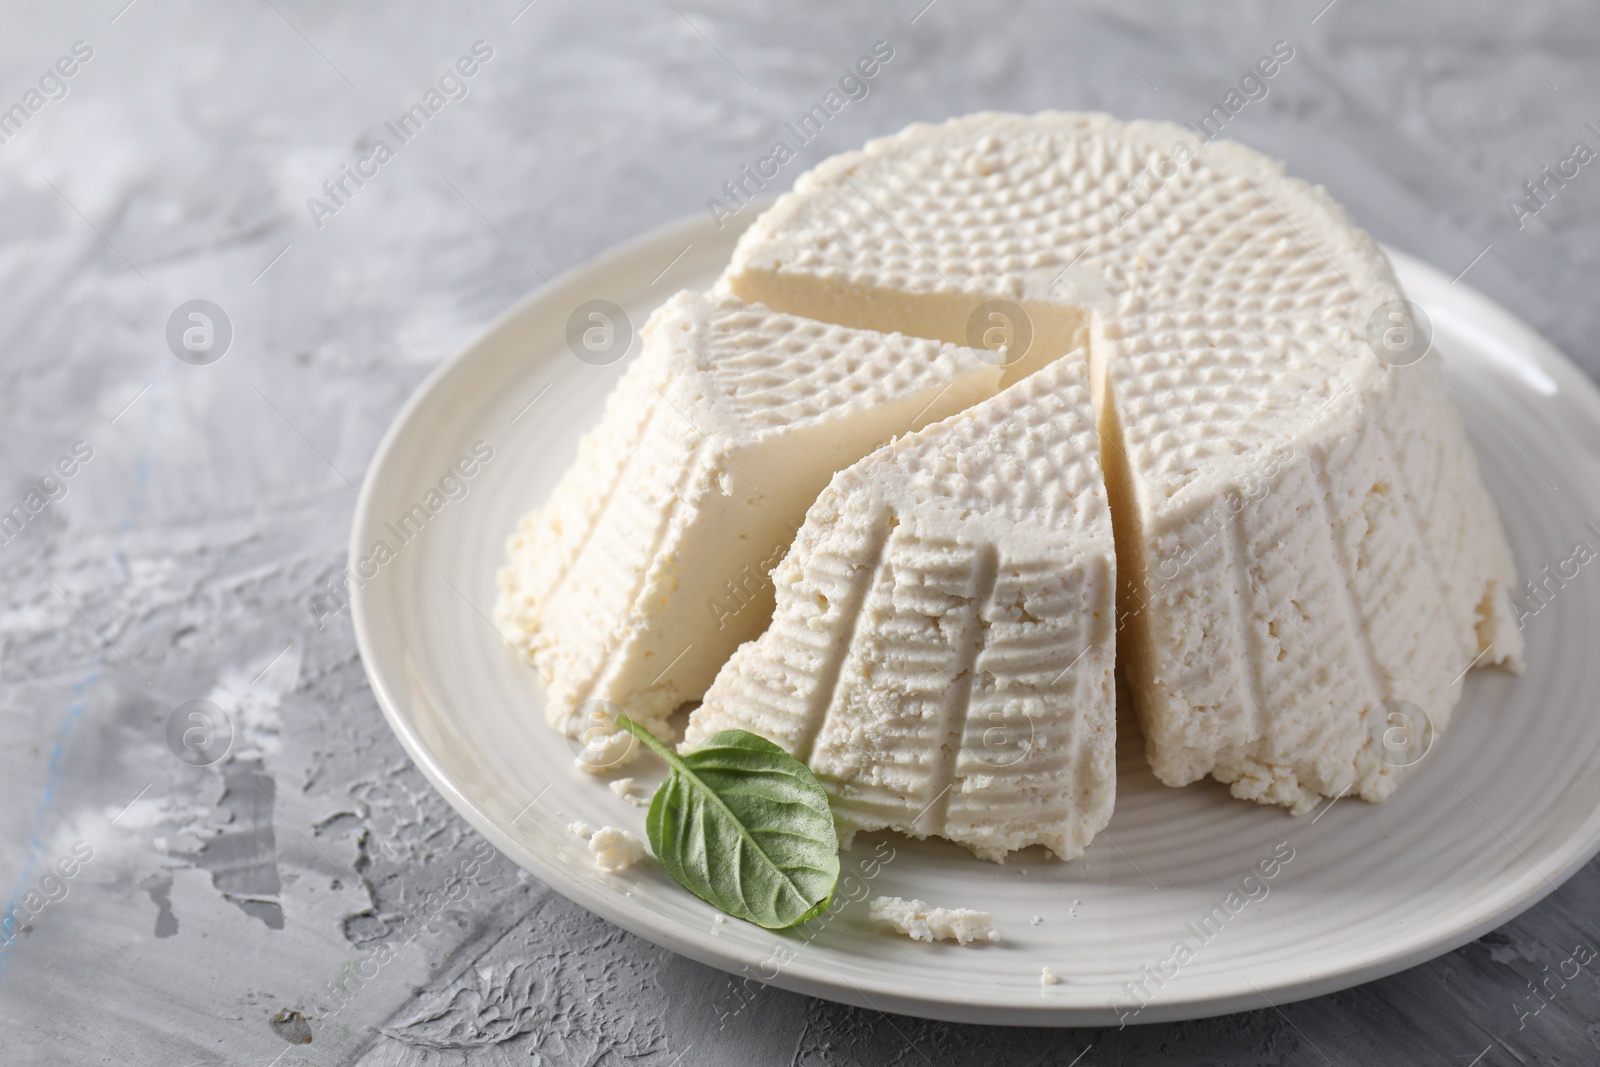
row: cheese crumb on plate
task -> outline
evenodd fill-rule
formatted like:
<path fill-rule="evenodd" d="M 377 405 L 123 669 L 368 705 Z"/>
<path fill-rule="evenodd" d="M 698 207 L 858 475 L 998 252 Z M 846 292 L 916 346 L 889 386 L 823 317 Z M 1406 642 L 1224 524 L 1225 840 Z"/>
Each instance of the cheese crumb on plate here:
<path fill-rule="evenodd" d="M 997 941 L 1000 935 L 993 929 L 991 914 L 982 911 L 933 907 L 921 900 L 907 900 L 898 897 L 880 896 L 869 903 L 869 916 L 873 920 L 890 926 L 914 940 L 927 941 L 954 940 L 963 945 L 976 941 Z"/>
<path fill-rule="evenodd" d="M 645 843 L 630 832 L 607 826 L 596 830 L 589 840 L 589 848 L 594 857 L 596 865 L 602 869 L 614 872 L 623 870 L 633 865 L 645 854 Z"/>
<path fill-rule="evenodd" d="M 622 777 L 608 783 L 610 790 L 617 796 L 638 807 L 648 807 L 651 801 L 651 794 L 648 788 L 639 786 L 633 777 Z"/>
<path fill-rule="evenodd" d="M 611 872 L 618 872 L 629 868 L 645 855 L 645 843 L 631 832 L 613 827 L 603 826 L 597 829 L 582 821 L 576 821 L 568 825 L 569 832 L 585 840 L 594 859 L 596 867 Z"/>

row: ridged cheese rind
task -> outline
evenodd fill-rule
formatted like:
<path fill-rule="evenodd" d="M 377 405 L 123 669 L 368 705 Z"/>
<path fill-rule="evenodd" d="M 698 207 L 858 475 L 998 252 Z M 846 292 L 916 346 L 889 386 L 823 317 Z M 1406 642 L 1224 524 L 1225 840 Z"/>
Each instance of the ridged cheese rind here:
<path fill-rule="evenodd" d="M 1100 467 L 1086 362 L 1081 351 L 1056 362 L 992 399 L 887 446 L 837 475 L 809 511 L 792 549 L 774 573 L 778 601 L 771 629 L 734 653 L 690 719 L 685 748 L 724 728 L 740 727 L 770 738 L 809 763 L 830 795 L 836 820 L 847 832 L 891 828 L 918 836 L 942 836 L 996 861 L 1012 850 L 1040 843 L 1062 858 L 1074 858 L 1109 819 L 1114 801 L 1115 549 Z"/>
<path fill-rule="evenodd" d="M 1442 373 L 1439 352 L 1404 367 L 1382 361 L 1367 339 L 1373 316 L 1404 297 L 1384 254 L 1323 191 L 1286 176 L 1281 165 L 1233 142 L 1206 142 L 1177 125 L 1051 112 L 1034 116 L 983 114 L 909 129 L 821 163 L 751 226 L 719 285 L 725 291 L 822 320 L 964 341 L 983 302 L 1010 300 L 1033 322 L 1034 350 L 1019 372 L 1078 344 L 1088 343 L 1121 564 L 1125 662 L 1153 770 L 1173 786 L 1213 774 L 1241 796 L 1306 812 L 1324 795 L 1384 799 L 1404 766 L 1383 747 L 1385 719 L 1397 700 L 1421 708 L 1437 731 L 1447 724 L 1470 665 L 1519 665 L 1522 643 L 1510 606 L 1514 564 Z"/>
<path fill-rule="evenodd" d="M 546 715 L 552 725 L 571 731 L 582 725 L 574 713 L 591 701 L 600 701 L 661 733 L 675 708 L 698 697 L 732 649 L 765 626 L 773 603 L 767 573 L 785 551 L 805 510 L 833 473 L 897 434 L 908 432 L 994 394 L 1001 371 L 979 353 L 938 342 L 850 329 L 784 315 L 730 298 L 684 292 L 665 303 L 643 328 L 643 352 L 623 374 L 597 427 L 582 439 L 577 459 L 544 507 L 525 517 L 508 541 L 495 616 L 500 632 L 547 678 Z"/>

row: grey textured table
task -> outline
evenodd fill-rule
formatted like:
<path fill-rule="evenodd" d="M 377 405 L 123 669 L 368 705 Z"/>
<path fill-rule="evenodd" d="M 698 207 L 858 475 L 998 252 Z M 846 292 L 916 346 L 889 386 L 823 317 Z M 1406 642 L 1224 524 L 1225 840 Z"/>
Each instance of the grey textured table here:
<path fill-rule="evenodd" d="M 0 528 L 0 879 L 26 925 L 0 952 L 0 1062 L 7 1064 L 1083 1064 L 1588 1064 L 1600 1061 L 1597 972 L 1547 982 L 1577 944 L 1599 945 L 1600 871 L 1593 865 L 1507 927 L 1430 964 L 1340 995 L 1221 1019 L 1114 1031 L 1000 1030 L 887 1017 L 769 989 L 722 1027 L 734 980 L 611 928 L 495 857 L 414 770 L 385 726 L 365 680 L 345 613 L 319 619 L 312 600 L 340 568 L 356 489 L 382 430 L 421 378 L 510 303 L 556 274 L 645 229 L 698 210 L 879 40 L 894 58 L 784 174 L 909 122 L 977 110 L 1064 107 L 1192 121 L 1222 101 L 1257 57 L 1283 39 L 1295 56 L 1227 129 L 1329 188 L 1371 232 L 1494 295 L 1591 370 L 1600 368 L 1594 264 L 1600 256 L 1600 163 L 1528 200 L 1523 185 L 1572 155 L 1575 141 L 1600 149 L 1600 19 L 1592 5 L 1463 0 L 1401 5 L 1362 0 L 1136 7 L 1099 0 L 990 9 L 948 0 L 822 5 L 494 0 L 466 14 L 437 6 L 100 0 L 5 7 L 0 54 L 0 382 L 0 513 L 21 505 L 25 519 Z M 177 759 L 167 733 L 175 708 L 201 698 L 222 709 L 233 732 L 227 757 L 200 767 Z M 225 357 L 203 366 L 178 360 L 166 339 L 175 311 L 196 298 L 215 302 L 232 328 Z M 421 133 L 399 142 L 383 131 L 432 88 L 441 105 Z M 335 199 L 322 189 L 348 166 L 367 174 Z M 465 55 L 472 76 L 440 80 Z M 381 138 L 392 157 L 366 163 Z"/>

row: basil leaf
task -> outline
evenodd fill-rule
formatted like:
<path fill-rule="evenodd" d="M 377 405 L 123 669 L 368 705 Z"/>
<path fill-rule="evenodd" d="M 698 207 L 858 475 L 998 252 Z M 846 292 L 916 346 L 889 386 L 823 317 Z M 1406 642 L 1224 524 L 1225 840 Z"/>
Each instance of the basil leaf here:
<path fill-rule="evenodd" d="M 769 929 L 783 929 L 805 921 L 828 908 L 839 875 L 838 840 L 825 792 L 807 767 L 767 739 L 743 730 L 726 730 L 713 735 L 693 751 L 680 756 L 624 715 L 616 720 L 670 765 L 671 772 L 654 796 L 645 821 L 650 845 L 659 862 L 680 885 L 724 912 Z"/>

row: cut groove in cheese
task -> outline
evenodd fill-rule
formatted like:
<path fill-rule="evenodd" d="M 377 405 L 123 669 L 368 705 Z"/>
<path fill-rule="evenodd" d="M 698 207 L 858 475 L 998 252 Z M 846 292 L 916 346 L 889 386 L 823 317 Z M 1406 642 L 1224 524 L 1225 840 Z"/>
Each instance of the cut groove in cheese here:
<path fill-rule="evenodd" d="M 1444 382 L 1438 354 L 1406 367 L 1383 363 L 1366 344 L 1369 318 L 1403 296 L 1385 256 L 1322 191 L 1285 176 L 1280 165 L 1235 143 L 1205 143 L 1179 126 L 1050 112 L 1032 117 L 985 114 L 909 129 L 821 163 L 751 226 L 719 285 L 724 291 L 809 318 L 967 342 L 975 311 L 990 300 L 1010 301 L 1032 320 L 1034 345 L 1006 381 L 1086 341 L 1117 543 L 1124 658 L 1153 770 L 1172 786 L 1213 775 L 1242 797 L 1307 811 L 1323 796 L 1387 797 L 1402 766 L 1385 758 L 1381 718 L 1388 701 L 1411 701 L 1444 729 L 1470 664 L 1518 666 L 1522 644 L 1508 600 L 1514 574 L 1506 542 Z M 843 551 L 829 566 L 848 575 L 853 562 Z M 858 773 L 890 781 L 861 761 Z"/>
<path fill-rule="evenodd" d="M 831 795 L 836 820 L 846 832 L 892 828 L 917 836 L 942 836 L 996 861 L 1012 850 L 1040 843 L 1062 858 L 1076 857 L 1109 819 L 1114 799 L 1115 556 L 1084 355 L 1068 355 L 992 399 L 885 447 L 835 477 L 807 514 L 792 550 L 774 574 L 778 600 L 771 629 L 735 652 L 690 719 L 685 748 L 724 728 L 744 728 L 771 739 L 807 761 Z"/>
<path fill-rule="evenodd" d="M 978 352 L 922 339 L 871 333 L 806 320 L 728 298 L 680 292 L 657 311 L 643 330 L 644 348 L 608 400 L 602 423 L 581 442 L 578 458 L 545 507 L 524 518 L 508 543 L 509 562 L 500 572 L 496 621 L 507 640 L 532 659 L 549 681 L 546 710 L 551 725 L 576 730 L 575 711 L 589 701 L 604 701 L 660 733 L 674 708 L 699 696 L 732 650 L 766 626 L 773 602 L 768 572 L 784 554 L 807 507 L 832 475 L 893 436 L 919 428 L 995 393 L 1001 370 Z"/>

